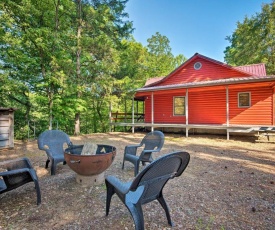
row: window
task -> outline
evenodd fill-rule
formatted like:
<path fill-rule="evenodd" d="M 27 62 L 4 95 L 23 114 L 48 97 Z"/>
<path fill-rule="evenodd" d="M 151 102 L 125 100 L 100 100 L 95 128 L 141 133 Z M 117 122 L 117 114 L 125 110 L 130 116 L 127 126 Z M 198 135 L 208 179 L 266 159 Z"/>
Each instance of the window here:
<path fill-rule="evenodd" d="M 200 62 L 196 62 L 194 65 L 194 69 L 197 70 L 201 69 L 202 65 Z"/>
<path fill-rule="evenodd" d="M 238 107 L 250 107 L 251 103 L 251 97 L 250 92 L 241 92 L 243 93 L 238 93 Z"/>
<path fill-rule="evenodd" d="M 174 105 L 173 103 L 174 109 L 174 114 L 175 116 L 180 115 L 185 115 L 185 97 L 180 96 L 182 97 L 180 97 L 176 96 L 178 97 L 174 97 Z"/>

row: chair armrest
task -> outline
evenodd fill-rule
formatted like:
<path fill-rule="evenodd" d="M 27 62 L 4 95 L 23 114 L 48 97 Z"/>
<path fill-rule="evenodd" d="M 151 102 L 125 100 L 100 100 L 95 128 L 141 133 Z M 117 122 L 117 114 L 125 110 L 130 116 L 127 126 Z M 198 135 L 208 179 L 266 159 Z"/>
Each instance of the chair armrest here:
<path fill-rule="evenodd" d="M 107 176 L 106 179 L 109 183 L 110 184 L 120 193 L 124 195 L 128 193 L 131 183 L 132 182 L 125 183 L 118 179 L 117 177 L 113 176 Z"/>
<path fill-rule="evenodd" d="M 137 148 L 143 146 L 141 144 L 137 144 L 135 145 L 128 145 L 125 147 L 134 148 L 134 147 Z"/>
<path fill-rule="evenodd" d="M 158 152 L 160 151 L 156 149 L 154 150 L 143 150 L 140 155 L 140 159 L 141 158 L 147 153 L 151 153 Z"/>
<path fill-rule="evenodd" d="M 140 143 L 139 145 L 129 145 L 125 146 L 124 154 L 127 154 L 136 155 L 137 151 L 137 148 L 141 147 Z"/>
<path fill-rule="evenodd" d="M 17 169 L 8 171 L 0 172 L 0 176 L 8 176 L 17 174 L 21 173 L 25 173 L 26 172 L 30 173 L 30 169 L 26 168 L 22 168 L 24 169 Z"/>
<path fill-rule="evenodd" d="M 54 154 L 55 155 L 52 150 L 53 149 L 47 148 L 42 149 L 44 150 L 49 158 L 53 158 Z M 71 142 L 66 144 L 68 145 L 68 148 L 74 148 L 79 147 L 84 145 L 75 145 Z M 66 147 L 64 150 L 63 148 L 63 152 L 67 149 Z"/>
<path fill-rule="evenodd" d="M 142 146 L 143 145 L 138 144 L 140 145 L 129 145 L 125 146 L 125 150 L 128 149 L 136 149 Z"/>
<path fill-rule="evenodd" d="M 72 145 L 68 145 L 68 147 L 80 147 L 84 145 L 80 145 L 70 144 Z"/>
<path fill-rule="evenodd" d="M 58 154 L 53 152 L 55 151 L 52 149 L 46 149 L 45 151 L 48 157 L 51 158 L 55 158 L 53 157 L 57 155 Z M 63 152 L 64 154 L 65 150 L 64 148 L 62 154 Z M 59 154 L 59 150 L 58 153 L 59 155 L 61 152 Z"/>
<path fill-rule="evenodd" d="M 51 150 L 49 149 L 44 149 L 44 150 L 46 153 L 48 157 L 52 158 L 53 156 L 53 154 Z"/>
<path fill-rule="evenodd" d="M 159 152 L 159 150 L 157 149 L 153 149 L 155 150 L 143 150 L 142 153 L 148 153 Z"/>
<path fill-rule="evenodd" d="M 140 157 L 141 161 L 143 160 L 147 161 L 148 159 L 149 161 L 148 154 L 151 160 L 153 159 L 151 155 L 151 154 L 155 152 L 159 152 L 159 150 L 157 149 L 153 149 L 155 150 L 144 150 L 140 153 Z M 147 157 L 144 156 L 148 155 L 147 156 Z"/>

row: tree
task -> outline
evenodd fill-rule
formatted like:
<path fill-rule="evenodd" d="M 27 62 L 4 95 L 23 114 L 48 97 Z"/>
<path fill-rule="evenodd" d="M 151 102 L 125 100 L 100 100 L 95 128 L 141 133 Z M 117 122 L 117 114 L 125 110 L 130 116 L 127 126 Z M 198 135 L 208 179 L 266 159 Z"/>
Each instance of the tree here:
<path fill-rule="evenodd" d="M 16 114 L 15 135 L 22 137 L 22 130 L 35 129 L 31 124 L 36 124 L 36 135 L 47 128 L 52 129 L 54 124 L 59 128 L 70 134 L 79 134 L 83 128 L 87 132 L 103 132 L 107 130 L 109 123 L 109 102 L 115 102 L 116 106 L 125 105 L 126 99 L 132 97 L 136 88 L 142 87 L 148 78 L 167 74 L 184 61 L 184 55 L 172 56 L 168 38 L 158 33 L 149 40 L 149 46 L 145 47 L 138 43 L 130 36 L 132 31 L 132 23 L 127 20 L 127 14 L 124 10 L 127 0 L 39 0 L 7 0 L 0 2 L 0 93 L 1 97 L 0 106 L 18 108 Z"/>
<path fill-rule="evenodd" d="M 90 96 L 91 101 L 96 98 L 100 99 L 104 98 L 108 99 L 112 92 L 112 86 L 115 79 L 113 77 L 118 67 L 118 51 L 121 47 L 121 40 L 129 35 L 132 31 L 132 23 L 131 23 L 122 19 L 128 15 L 124 12 L 126 1 L 124 0 L 103 0 L 85 1 L 77 0 L 77 35 L 76 58 L 76 77 L 74 83 L 78 87 L 77 95 L 78 99 L 85 95 L 86 102 Z M 83 112 L 82 107 L 77 107 L 75 118 L 75 134 L 80 133 L 80 113 Z M 97 117 L 102 121 L 103 118 L 102 113 L 103 109 L 99 111 L 98 107 L 103 104 L 99 101 L 93 102 L 94 106 L 93 108 L 97 113 Z M 99 102 L 99 105 L 95 105 L 97 102 Z"/>
<path fill-rule="evenodd" d="M 85 111 L 87 103 L 94 94 L 106 95 L 106 91 L 102 92 L 105 86 L 99 84 L 105 84 L 113 81 L 112 74 L 117 70 L 117 54 L 122 38 L 127 37 L 132 30 L 131 23 L 122 19 L 126 16 L 124 11 L 126 0 L 98 0 L 88 1 L 54 0 L 50 1 L 46 0 L 37 1 L 33 0 L 24 0 L 12 1 L 8 0 L 0 3 L 1 8 L 0 17 L 0 48 L 1 72 L 6 78 L 5 90 L 11 89 L 7 100 L 20 104 L 21 108 L 27 112 L 26 119 L 36 119 L 43 120 L 48 116 L 48 125 L 51 130 L 53 119 L 60 119 L 67 127 L 72 118 L 79 122 L 75 127 L 75 134 L 80 133 L 80 113 Z M 98 84 L 99 92 L 89 90 L 92 84 Z M 20 90 L 14 91 L 15 86 Z"/>
<path fill-rule="evenodd" d="M 257 63 L 266 63 L 266 69 L 268 74 L 275 74 L 275 0 L 270 4 L 264 4 L 262 7 L 262 12 L 258 13 L 250 18 L 246 17 L 243 22 L 237 22 L 237 28 L 231 36 L 225 38 L 232 44 L 226 48 L 225 52 L 225 60 L 228 64 L 233 65 L 243 65 Z"/>
<path fill-rule="evenodd" d="M 51 128 L 52 121 L 54 116 L 54 104 L 55 96 L 62 94 L 66 81 L 67 74 L 69 71 L 70 56 L 66 51 L 71 45 L 70 41 L 71 33 L 67 32 L 70 27 L 70 20 L 71 14 L 74 4 L 70 1 L 64 1 L 62 5 L 60 0 L 50 1 L 43 0 L 39 1 L 29 0 L 24 0 L 20 1 L 6 1 L 0 5 L 2 10 L 0 19 L 1 21 L 1 48 L 0 57 L 3 62 L 3 71 L 7 74 L 10 82 L 18 87 L 21 86 L 22 91 L 11 91 L 10 96 L 13 101 L 20 102 L 22 110 L 26 110 L 26 119 L 36 119 L 28 114 L 31 110 L 39 112 L 45 116 L 38 116 L 40 120 L 48 117 L 49 128 Z M 30 102 L 27 104 L 20 101 L 22 97 Z M 31 97 L 31 95 L 39 95 L 39 97 Z M 34 104 L 39 105 L 34 108 Z M 36 98 L 40 101 L 35 102 Z"/>
<path fill-rule="evenodd" d="M 163 76 L 167 75 L 168 74 L 185 61 L 186 59 L 183 55 L 179 55 L 175 57 L 173 55 L 171 51 L 170 43 L 169 39 L 165 36 L 161 35 L 158 31 L 157 33 L 147 40 L 148 44 L 147 46 L 149 54 L 148 57 L 148 72 L 150 77 Z"/>
<path fill-rule="evenodd" d="M 152 38 L 148 39 L 149 43 L 147 47 L 143 47 L 141 43 L 136 42 L 134 38 L 126 39 L 122 40 L 123 49 L 119 53 L 119 57 L 118 70 L 115 75 L 115 81 L 113 82 L 112 109 L 114 111 L 124 111 L 130 113 L 132 110 L 132 99 L 136 89 L 144 86 L 147 79 L 157 76 L 163 76 L 169 73 L 181 64 L 185 59 L 183 55 L 173 56 L 168 38 L 157 33 Z M 140 107 L 136 106 L 137 109 L 143 109 Z"/>
<path fill-rule="evenodd" d="M 124 39 L 122 42 L 122 48 L 117 56 L 119 56 L 118 65 L 119 67 L 114 75 L 116 79 L 114 87 L 113 94 L 125 96 L 128 92 L 133 95 L 133 89 L 143 86 L 147 78 L 146 74 L 146 70 L 149 66 L 146 66 L 146 60 L 149 54 L 146 48 L 142 46 L 142 44 L 135 41 L 132 36 L 129 40 Z"/>

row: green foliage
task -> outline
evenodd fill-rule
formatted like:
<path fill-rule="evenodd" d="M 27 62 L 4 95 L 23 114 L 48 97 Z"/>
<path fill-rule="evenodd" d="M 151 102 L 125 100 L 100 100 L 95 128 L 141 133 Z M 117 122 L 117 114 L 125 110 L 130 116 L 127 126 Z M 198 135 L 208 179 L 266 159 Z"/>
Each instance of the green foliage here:
<path fill-rule="evenodd" d="M 185 61 L 187 59 L 182 55 L 181 55 L 174 57 L 171 51 L 171 48 L 169 44 L 170 43 L 169 39 L 165 36 L 161 35 L 158 31 L 157 33 L 147 40 L 148 44 L 147 46 L 149 54 L 147 58 L 148 64 L 148 75 L 151 77 L 165 76 L 171 72 L 177 67 Z"/>
<path fill-rule="evenodd" d="M 268 74 L 275 74 L 275 8 L 275 2 L 274 0 L 269 4 L 263 4 L 262 8 L 262 12 L 258 13 L 250 18 L 246 17 L 242 23 L 240 22 L 237 23 L 237 28 L 232 35 L 226 38 L 232 45 L 228 46 L 224 52 L 225 54 L 225 60 L 228 64 L 233 65 L 243 65 L 257 63 L 266 63 L 266 69 Z"/>
<path fill-rule="evenodd" d="M 8 0 L 0 2 L 0 107 L 17 107 L 15 114 L 15 138 L 26 139 L 30 133 L 37 136 L 40 132 L 53 126 L 63 130 L 70 134 L 76 133 L 104 132 L 109 130 L 109 107 L 111 102 L 115 111 L 119 110 L 126 105 L 130 110 L 132 101 L 127 99 L 132 97 L 136 88 L 142 87 L 149 77 L 166 74 L 182 62 L 184 56 L 173 57 L 168 39 L 158 33 L 149 44 L 153 47 L 149 51 L 130 36 L 133 29 L 132 23 L 127 20 L 125 9 L 126 0 L 83 0 L 77 1 L 19 0 L 15 1 Z M 81 132 L 75 125 L 76 119 L 80 119 Z"/>

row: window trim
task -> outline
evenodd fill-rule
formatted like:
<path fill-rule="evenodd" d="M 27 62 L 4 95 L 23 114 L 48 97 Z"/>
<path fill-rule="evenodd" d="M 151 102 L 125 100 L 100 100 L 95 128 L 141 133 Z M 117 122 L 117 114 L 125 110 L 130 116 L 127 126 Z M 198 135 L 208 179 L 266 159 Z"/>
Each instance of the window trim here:
<path fill-rule="evenodd" d="M 173 96 L 173 116 L 186 116 L 186 96 Z M 175 114 L 175 99 L 178 98 L 184 98 L 184 114 Z"/>
<path fill-rule="evenodd" d="M 239 92 L 238 95 L 238 108 L 247 108 L 251 107 L 251 92 Z M 245 105 L 245 106 L 240 105 L 240 95 L 242 94 L 248 94 L 249 96 L 249 105 Z"/>
<path fill-rule="evenodd" d="M 195 65 L 193 66 L 195 70 L 200 70 L 202 67 L 202 63 L 201 62 L 197 62 L 193 64 Z"/>

